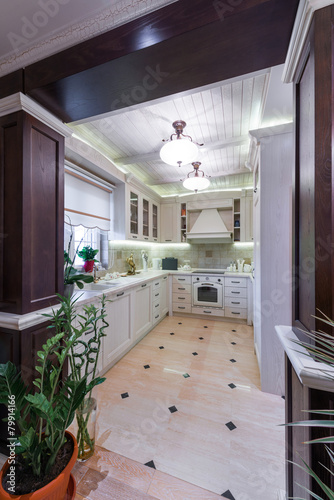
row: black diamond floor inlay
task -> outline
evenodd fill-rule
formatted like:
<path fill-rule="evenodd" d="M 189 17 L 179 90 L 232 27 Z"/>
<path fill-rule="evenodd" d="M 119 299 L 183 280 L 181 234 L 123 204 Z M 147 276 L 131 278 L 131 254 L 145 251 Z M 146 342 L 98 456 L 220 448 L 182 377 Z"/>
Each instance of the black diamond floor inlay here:
<path fill-rule="evenodd" d="M 204 328 L 208 328 L 208 326 L 204 326 Z"/>
<path fill-rule="evenodd" d="M 203 337 L 199 337 L 199 340 L 203 340 L 204 338 Z"/>
<path fill-rule="evenodd" d="M 164 346 L 160 346 L 159 349 L 164 349 Z"/>
<path fill-rule="evenodd" d="M 236 342 L 231 342 L 232 345 L 236 345 Z"/>
<path fill-rule="evenodd" d="M 181 322 L 177 323 L 180 325 L 183 323 Z"/>
<path fill-rule="evenodd" d="M 229 422 L 225 424 L 231 432 L 233 430 L 237 428 L 236 427 L 233 423 L 234 422 L 229 421 L 231 422 Z"/>
<path fill-rule="evenodd" d="M 188 378 L 191 376 L 187 373 L 186 373 L 184 374 L 183 375 L 184 378 Z"/>
<path fill-rule="evenodd" d="M 235 500 L 235 498 L 230 491 L 231 490 L 228 490 L 224 492 L 221 496 L 227 499 L 231 500 Z"/>
<path fill-rule="evenodd" d="M 195 356 L 197 356 L 199 354 L 196 352 L 191 353 Z"/>
<path fill-rule="evenodd" d="M 235 363 L 236 361 L 236 360 L 232 358 L 231 360 L 230 358 L 230 362 Z"/>
<path fill-rule="evenodd" d="M 148 462 L 144 464 L 144 465 L 154 469 L 156 469 L 155 465 L 153 460 L 152 460 Z"/>
<path fill-rule="evenodd" d="M 283 395 L 281 396 L 283 400 L 285 400 L 285 396 Z"/>
<path fill-rule="evenodd" d="M 236 385 L 232 383 L 228 384 L 228 386 L 232 389 L 236 388 Z"/>
<path fill-rule="evenodd" d="M 236 332 L 235 328 L 234 330 L 233 328 L 232 332 Z"/>
<path fill-rule="evenodd" d="M 171 332 L 170 335 L 175 335 L 175 333 L 173 332 Z"/>
<path fill-rule="evenodd" d="M 126 391 L 126 393 L 121 394 L 122 399 L 124 399 L 130 396 L 129 395 Z"/>
<path fill-rule="evenodd" d="M 144 365 L 145 370 L 146 369 L 149 369 L 150 367 L 150 365 Z"/>
<path fill-rule="evenodd" d="M 171 414 L 172 413 L 177 412 L 178 411 L 176 407 L 174 406 L 172 406 L 168 408 Z"/>

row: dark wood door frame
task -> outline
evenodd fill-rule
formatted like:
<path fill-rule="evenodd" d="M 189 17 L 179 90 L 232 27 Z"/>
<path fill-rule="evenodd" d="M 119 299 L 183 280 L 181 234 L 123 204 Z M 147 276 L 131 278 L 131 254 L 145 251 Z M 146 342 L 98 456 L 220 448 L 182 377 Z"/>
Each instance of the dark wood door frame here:
<path fill-rule="evenodd" d="M 93 38 L 29 66 L 22 71 L 18 71 L 0 80 L 0 97 L 10 94 L 19 88 L 64 121 L 71 122 L 181 92 L 267 68 L 283 63 L 285 59 L 299 0 L 216 0 L 212 2 L 205 0 L 184 0 L 167 6 L 108 32 Z"/>

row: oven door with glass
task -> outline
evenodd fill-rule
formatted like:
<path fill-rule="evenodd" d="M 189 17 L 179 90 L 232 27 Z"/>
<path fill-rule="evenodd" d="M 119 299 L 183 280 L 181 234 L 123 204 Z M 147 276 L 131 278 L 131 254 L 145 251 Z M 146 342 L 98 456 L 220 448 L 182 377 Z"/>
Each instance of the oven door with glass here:
<path fill-rule="evenodd" d="M 215 283 L 213 279 L 212 281 L 193 282 L 193 306 L 197 306 L 216 307 L 223 308 L 223 283 Z"/>

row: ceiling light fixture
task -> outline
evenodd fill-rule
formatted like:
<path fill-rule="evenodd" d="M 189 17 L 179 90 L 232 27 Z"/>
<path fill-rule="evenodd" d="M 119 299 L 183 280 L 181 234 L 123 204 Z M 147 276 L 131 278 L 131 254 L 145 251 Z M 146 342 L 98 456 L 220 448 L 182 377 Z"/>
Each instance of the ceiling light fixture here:
<path fill-rule="evenodd" d="M 192 164 L 194 168 L 194 170 L 193 171 L 188 173 L 187 177 L 183 182 L 183 186 L 187 189 L 192 190 L 196 192 L 199 190 L 202 190 L 208 187 L 210 183 L 209 179 L 207 178 L 202 170 L 198 170 L 201 164 L 200 162 L 193 162 Z M 200 172 L 203 175 L 199 175 Z"/>
<path fill-rule="evenodd" d="M 179 167 L 190 163 L 195 160 L 198 153 L 198 146 L 203 146 L 203 144 L 194 143 L 190 136 L 183 134 L 183 130 L 186 126 L 186 122 L 177 119 L 172 125 L 175 131 L 168 140 L 162 140 L 167 143 L 164 144 L 160 151 L 160 158 L 167 164 Z"/>

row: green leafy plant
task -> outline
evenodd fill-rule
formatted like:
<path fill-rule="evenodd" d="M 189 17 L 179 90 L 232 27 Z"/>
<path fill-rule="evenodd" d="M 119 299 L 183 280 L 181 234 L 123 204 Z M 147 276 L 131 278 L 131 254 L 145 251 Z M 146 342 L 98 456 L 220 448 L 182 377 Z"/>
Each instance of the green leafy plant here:
<path fill-rule="evenodd" d="M 85 246 L 77 253 L 79 257 L 83 259 L 85 262 L 90 261 L 99 262 L 95 258 L 99 250 L 98 249 L 94 249 L 90 246 Z"/>
<path fill-rule="evenodd" d="M 93 276 L 81 273 L 75 269 L 72 261 L 69 256 L 68 252 L 64 251 L 64 284 L 67 285 L 76 284 L 81 290 L 84 286 L 84 283 L 90 283 L 94 281 Z"/>
<path fill-rule="evenodd" d="M 293 341 L 298 345 L 304 348 L 309 356 L 315 360 L 324 363 L 334 370 L 334 337 L 324 332 L 311 331 L 303 333 L 313 342 Z M 334 491 L 322 481 L 319 477 L 309 466 L 303 459 L 304 467 L 298 464 L 294 464 L 310 475 L 317 483 L 330 500 L 334 500 Z M 320 427 L 334 429 L 334 420 L 324 419 L 318 420 L 308 420 L 289 423 L 285 425 L 292 426 L 315 427 Z M 305 444 L 323 443 L 330 458 L 330 462 L 334 465 L 334 452 L 326 445 L 334 442 L 334 436 L 326 436 L 328 437 L 320 438 L 305 442 Z M 334 417 L 334 410 L 305 410 L 305 412 L 325 416 Z M 334 321 L 324 314 L 320 313 L 324 316 L 315 318 L 329 325 L 334 328 Z M 307 493 L 309 493 L 313 499 L 322 500 L 319 496 L 305 487 L 303 487 Z M 334 380 L 334 374 L 324 369 L 324 374 L 329 378 Z M 331 475 L 334 476 L 333 472 L 324 466 Z"/>
<path fill-rule="evenodd" d="M 103 382 L 104 378 L 92 376 L 89 381 L 86 371 L 79 377 L 76 373 L 72 373 L 66 378 L 62 377 L 64 366 L 69 361 L 73 364 L 73 357 L 75 348 L 84 333 L 92 327 L 98 332 L 98 322 L 105 313 L 97 314 L 97 310 L 90 307 L 86 308 L 78 327 L 74 326 L 77 314 L 75 310 L 76 300 L 59 296 L 61 306 L 50 315 L 46 315 L 51 321 L 50 328 L 56 328 L 55 335 L 46 342 L 37 354 L 36 376 L 33 382 L 33 388 L 29 388 L 23 381 L 14 364 L 10 362 L 0 365 L 0 402 L 7 406 L 15 398 L 15 419 L 17 431 L 15 437 L 15 450 L 21 461 L 24 468 L 36 477 L 47 475 L 55 462 L 57 455 L 66 440 L 65 431 L 72 422 L 77 409 L 95 386 Z"/>

